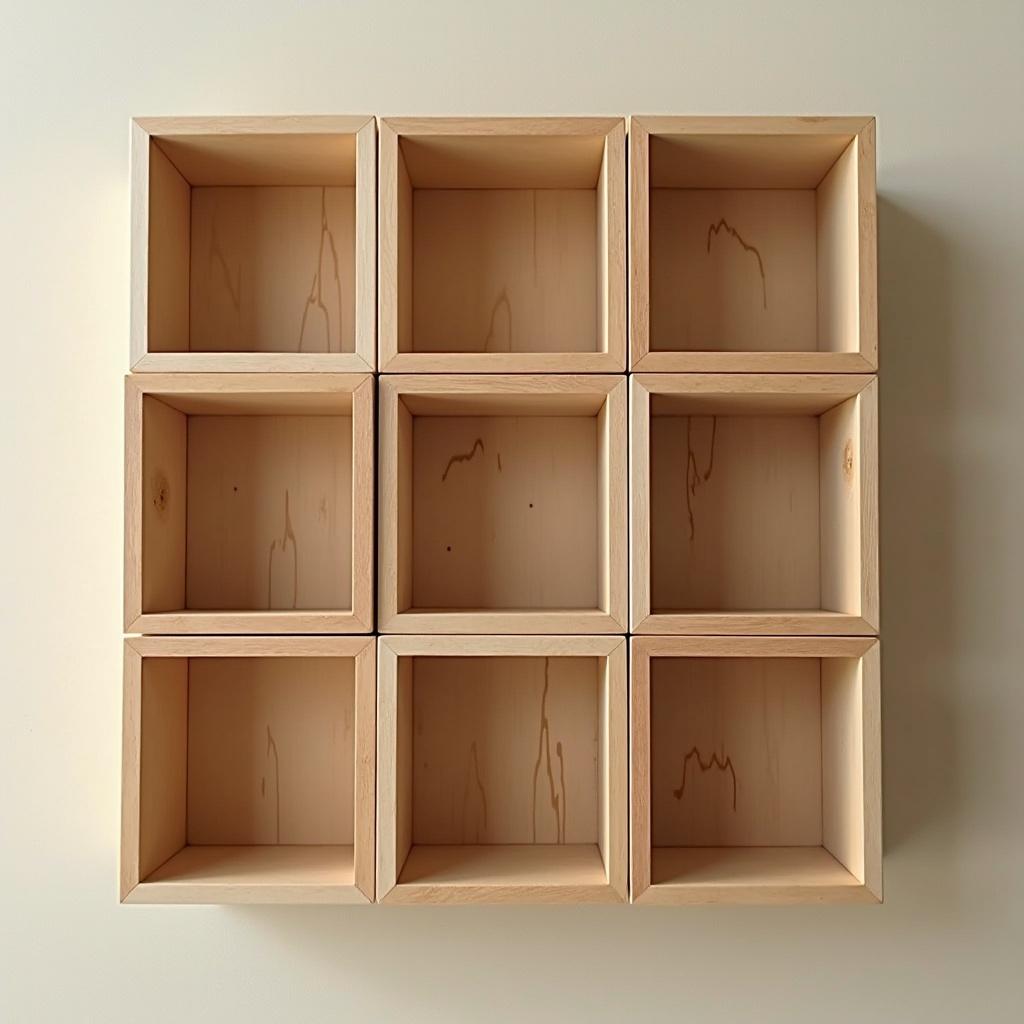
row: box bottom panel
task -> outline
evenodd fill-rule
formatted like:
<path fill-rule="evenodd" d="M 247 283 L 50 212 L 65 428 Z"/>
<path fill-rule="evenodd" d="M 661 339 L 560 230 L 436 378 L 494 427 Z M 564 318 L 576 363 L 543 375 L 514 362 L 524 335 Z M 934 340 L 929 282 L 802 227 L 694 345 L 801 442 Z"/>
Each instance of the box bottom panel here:
<path fill-rule="evenodd" d="M 354 848 L 350 845 L 254 845 L 250 846 L 186 846 L 148 876 L 128 897 L 128 902 L 192 903 L 327 902 L 367 902 L 355 887 Z"/>
<path fill-rule="evenodd" d="M 499 845 L 413 846 L 400 873 L 398 884 L 387 897 L 388 902 L 612 902 L 621 899 L 610 886 L 599 848 L 596 844 L 570 844 L 566 845 Z"/>
<path fill-rule="evenodd" d="M 713 902 L 733 903 L 840 902 L 874 902 L 875 896 L 824 847 L 654 847 L 651 852 L 651 888 L 638 896 L 642 902 L 688 903 Z"/>

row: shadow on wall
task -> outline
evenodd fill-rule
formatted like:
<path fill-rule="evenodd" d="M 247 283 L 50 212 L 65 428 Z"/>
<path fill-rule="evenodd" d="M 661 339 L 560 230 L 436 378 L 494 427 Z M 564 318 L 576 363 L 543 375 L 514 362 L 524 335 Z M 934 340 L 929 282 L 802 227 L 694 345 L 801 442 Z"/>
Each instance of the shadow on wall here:
<path fill-rule="evenodd" d="M 958 813 L 958 755 L 954 654 L 957 646 L 955 492 L 953 460 L 953 394 L 951 369 L 954 340 L 952 251 L 938 228 L 892 197 L 879 197 L 880 391 L 880 459 L 884 817 L 885 851 L 895 859 L 906 844 L 929 841 L 937 848 L 929 862 L 944 874 L 941 902 L 955 910 L 956 898 L 950 846 Z M 887 885 L 887 899 L 901 896 Z"/>

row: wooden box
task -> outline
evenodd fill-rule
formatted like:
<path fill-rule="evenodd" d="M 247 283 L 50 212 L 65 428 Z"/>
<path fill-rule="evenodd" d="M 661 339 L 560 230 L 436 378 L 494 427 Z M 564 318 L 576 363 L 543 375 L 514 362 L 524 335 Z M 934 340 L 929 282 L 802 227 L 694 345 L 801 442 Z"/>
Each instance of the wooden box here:
<path fill-rule="evenodd" d="M 375 653 L 373 638 L 160 638 L 125 640 L 124 740 L 122 798 L 121 900 L 136 903 L 370 902 L 374 901 Z"/>
<path fill-rule="evenodd" d="M 380 637 L 378 657 L 378 900 L 391 903 L 548 902 L 621 902 L 627 899 L 627 717 L 625 640 L 619 637 L 399 637 Z"/>
<path fill-rule="evenodd" d="M 632 639 L 631 721 L 632 725 L 632 899 L 644 903 L 872 902 L 882 898 L 879 646 L 870 638 L 641 638 Z"/>
<path fill-rule="evenodd" d="M 876 216 L 874 124 L 873 118 L 771 118 L 633 117 L 631 121 L 631 368 L 643 372 L 866 372 L 877 367 Z"/>
<path fill-rule="evenodd" d="M 360 372 L 375 368 L 376 240 L 376 178 L 375 121 L 372 117 L 148 118 L 132 122 L 132 267 L 131 364 L 135 371 L 315 371 Z"/>
<path fill-rule="evenodd" d="M 380 370 L 388 372 L 622 372 L 626 365 L 625 127 L 622 118 L 485 118 L 391 118 L 380 121 Z"/>
<path fill-rule="evenodd" d="M 636 633 L 691 634 L 872 634 L 878 631 L 877 510 L 877 382 L 871 375 L 637 375 L 632 376 L 631 404 L 632 540 L 632 631 Z"/>
<path fill-rule="evenodd" d="M 125 630 L 143 633 L 266 633 L 369 632 L 373 627 L 374 382 L 371 375 L 214 374 L 139 374 L 126 378 Z"/>
<path fill-rule="evenodd" d="M 625 633 L 627 617 L 626 377 L 620 376 L 403 376 L 380 377 L 379 630 L 392 633 Z"/>

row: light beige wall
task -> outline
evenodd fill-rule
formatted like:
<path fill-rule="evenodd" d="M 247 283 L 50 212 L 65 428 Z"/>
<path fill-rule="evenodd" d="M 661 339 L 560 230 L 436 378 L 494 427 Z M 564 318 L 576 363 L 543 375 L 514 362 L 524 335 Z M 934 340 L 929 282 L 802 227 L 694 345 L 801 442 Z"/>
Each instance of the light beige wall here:
<path fill-rule="evenodd" d="M 0 1018 L 13 1021 L 612 1020 L 1008 1020 L 1021 991 L 1022 833 L 1024 434 L 1024 271 L 1022 177 L 1024 9 L 1018 0 L 982 3 L 792 0 L 777 3 L 559 2 L 554 0 L 313 3 L 99 2 L 5 5 L 0 42 L 0 281 L 3 368 L 0 572 L 0 792 Z M 133 114 L 316 112 L 441 113 L 626 113 L 630 112 L 871 113 L 878 115 L 881 248 L 886 898 L 884 908 L 752 910 L 596 909 L 121 909 L 115 895 L 120 707 L 121 393 L 128 329 L 128 117 Z"/>

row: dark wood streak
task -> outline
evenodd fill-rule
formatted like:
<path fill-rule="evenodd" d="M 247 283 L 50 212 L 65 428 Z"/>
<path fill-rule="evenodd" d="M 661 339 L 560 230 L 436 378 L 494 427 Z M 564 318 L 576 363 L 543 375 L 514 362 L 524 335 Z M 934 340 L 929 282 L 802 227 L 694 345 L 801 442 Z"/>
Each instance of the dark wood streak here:
<path fill-rule="evenodd" d="M 702 774 L 714 768 L 722 772 L 729 771 L 732 779 L 732 810 L 736 811 L 737 799 L 737 779 L 735 769 L 730 756 L 726 756 L 724 761 L 719 759 L 717 752 L 713 752 L 710 759 L 705 763 L 702 759 L 698 749 L 695 745 L 686 755 L 684 759 L 682 780 L 680 786 L 672 791 L 676 801 L 681 800 L 685 791 L 687 776 L 687 769 L 691 760 L 695 759 Z"/>
<path fill-rule="evenodd" d="M 713 237 L 718 235 L 719 231 L 724 231 L 736 240 L 745 251 L 754 255 L 757 260 L 761 282 L 762 290 L 763 309 L 767 309 L 766 274 L 761 254 L 757 248 L 747 243 L 742 237 L 723 217 L 717 223 L 709 226 L 707 237 L 707 253 L 710 254 Z"/>

